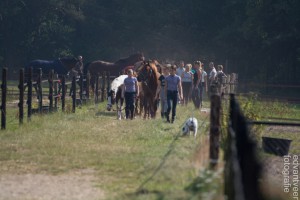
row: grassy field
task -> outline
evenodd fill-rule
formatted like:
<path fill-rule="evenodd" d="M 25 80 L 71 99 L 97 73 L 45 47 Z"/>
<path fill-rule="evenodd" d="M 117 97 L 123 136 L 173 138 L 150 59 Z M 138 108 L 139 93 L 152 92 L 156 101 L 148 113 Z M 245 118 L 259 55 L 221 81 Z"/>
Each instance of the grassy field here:
<path fill-rule="evenodd" d="M 223 182 L 222 169 L 215 171 L 208 170 L 208 141 L 209 113 L 194 111 L 192 103 L 185 107 L 179 106 L 177 118 L 174 124 L 167 123 L 159 117 L 153 120 L 145 120 L 138 118 L 134 120 L 127 120 L 117 121 L 115 112 L 106 112 L 104 103 L 97 105 L 92 104 L 78 108 L 75 113 L 66 113 L 58 112 L 47 115 L 34 115 L 29 123 L 25 118 L 23 125 L 19 127 L 17 118 L 18 112 L 16 108 L 9 107 L 7 130 L 0 132 L 0 176 L 7 174 L 45 174 L 54 175 L 69 174 L 81 170 L 92 170 L 96 179 L 94 186 L 105 191 L 105 199 L 222 199 Z M 254 99 L 246 99 L 240 98 L 241 108 L 249 119 L 260 120 L 267 118 L 287 118 L 300 119 L 299 107 L 275 102 L 260 102 Z M 295 133 L 286 128 L 276 132 L 268 132 L 268 127 L 261 126 L 255 128 L 254 133 L 260 145 L 262 135 L 268 135 L 293 139 L 291 153 L 299 154 L 300 141 Z M 185 120 L 193 114 L 199 119 L 199 133 L 196 140 L 191 136 L 181 136 L 180 130 Z M 264 155 L 262 157 L 272 158 L 272 155 Z M 209 107 L 209 103 L 205 101 L 205 107 Z"/>
<path fill-rule="evenodd" d="M 240 104 L 242 109 L 244 113 L 249 119 L 254 120 L 262 121 L 294 123 L 300 123 L 300 109 L 299 105 L 295 104 L 290 104 L 276 101 L 276 100 L 265 102 L 267 101 L 260 101 L 254 97 L 248 99 L 242 98 L 239 99 Z M 298 134 L 300 130 L 300 127 L 290 126 L 273 126 L 253 125 L 252 129 L 256 139 L 260 147 L 262 139 L 260 138 L 264 136 L 269 137 L 288 139 L 292 140 L 290 151 L 291 154 L 296 154 L 300 155 L 300 139 Z"/>
<path fill-rule="evenodd" d="M 30 122 L 26 122 L 18 128 L 18 123 L 13 110 L 6 130 L 0 132 L 0 174 L 48 174 L 55 175 L 64 174 L 83 169 L 92 169 L 97 179 L 95 185 L 105 191 L 107 199 L 188 199 L 193 198 L 214 199 L 218 197 L 222 191 L 221 180 L 221 172 L 213 172 L 205 169 L 207 161 L 198 164 L 200 147 L 208 145 L 206 141 L 209 120 L 208 113 L 192 112 L 194 108 L 191 104 L 186 108 L 179 106 L 177 118 L 174 124 L 165 123 L 159 116 L 154 120 L 145 120 L 141 119 L 117 121 L 115 112 L 105 112 L 105 103 L 97 105 L 88 105 L 76 110 L 75 114 L 68 114 L 59 112 L 48 115 L 34 115 Z M 193 114 L 198 118 L 200 125 L 198 136 L 196 140 L 191 136 L 182 137 L 180 133 L 183 122 Z"/>

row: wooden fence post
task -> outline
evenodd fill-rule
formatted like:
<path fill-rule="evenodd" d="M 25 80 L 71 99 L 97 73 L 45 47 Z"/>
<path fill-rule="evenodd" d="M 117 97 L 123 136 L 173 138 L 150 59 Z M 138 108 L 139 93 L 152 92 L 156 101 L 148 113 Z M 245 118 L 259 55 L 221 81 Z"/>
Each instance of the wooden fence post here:
<path fill-rule="evenodd" d="M 95 78 L 96 85 L 95 88 L 95 97 L 94 100 L 95 98 L 95 103 L 96 105 L 99 101 L 99 74 L 97 74 Z"/>
<path fill-rule="evenodd" d="M 43 101 L 43 97 L 42 93 L 43 95 L 42 88 L 42 70 L 40 67 L 39 69 L 37 81 L 37 89 L 38 95 L 37 93 L 38 99 L 38 109 L 39 113 L 42 113 Z"/>
<path fill-rule="evenodd" d="M 62 79 L 61 87 L 62 91 L 61 99 L 62 109 L 63 113 L 65 110 L 65 103 L 66 89 L 65 76 L 63 76 Z"/>
<path fill-rule="evenodd" d="M 214 83 L 213 82 L 210 86 L 210 99 L 211 103 L 210 122 L 210 166 L 213 168 L 217 165 L 219 157 L 220 137 L 220 131 L 221 129 L 220 124 L 221 104 L 221 99 L 220 94 L 218 90 L 218 85 Z"/>
<path fill-rule="evenodd" d="M 59 96 L 58 91 L 58 87 L 60 80 L 57 79 L 57 75 L 56 73 L 54 76 L 55 78 L 56 76 L 55 80 L 56 79 L 54 83 L 54 92 L 55 96 L 54 101 L 54 105 L 55 111 L 58 111 L 58 100 Z"/>
<path fill-rule="evenodd" d="M 20 69 L 19 80 L 19 86 L 18 84 L 19 92 L 19 101 L 18 105 L 19 109 L 19 123 L 20 125 L 23 124 L 24 114 L 24 69 L 22 69 L 24 68 Z"/>
<path fill-rule="evenodd" d="M 27 98 L 27 103 L 28 107 L 27 116 L 28 121 L 30 121 L 32 113 L 32 73 L 33 69 L 31 66 L 28 71 L 28 76 L 27 85 L 28 89 Z"/>
<path fill-rule="evenodd" d="M 86 74 L 86 85 L 85 90 L 86 94 L 86 98 L 89 99 L 90 96 L 89 91 L 91 76 L 89 72 Z"/>
<path fill-rule="evenodd" d="M 261 169 L 261 164 L 257 158 L 256 151 L 256 145 L 249 133 L 248 124 L 246 119 L 242 113 L 239 105 L 235 99 L 234 94 L 230 94 L 230 98 L 229 123 L 228 130 L 229 134 L 227 140 L 225 152 L 225 160 L 226 160 L 224 173 L 225 177 L 224 179 L 225 183 L 224 193 L 225 193 L 227 199 L 238 200 L 242 199 L 247 200 L 253 200 L 251 199 L 259 200 L 266 199 L 261 191 L 260 185 Z"/>
<path fill-rule="evenodd" d="M 80 72 L 79 75 L 80 76 L 79 79 L 80 84 L 79 82 L 80 88 L 79 97 L 82 102 L 83 102 L 83 96 L 86 96 L 86 90 L 84 88 L 86 84 L 84 82 L 84 75 Z"/>
<path fill-rule="evenodd" d="M 107 73 L 103 72 L 102 74 L 102 78 L 101 93 L 101 102 L 104 102 L 105 97 L 104 92 L 105 94 L 105 82 L 106 84 L 105 78 L 105 74 Z"/>
<path fill-rule="evenodd" d="M 73 91 L 72 96 L 72 112 L 75 113 L 76 107 L 76 77 L 74 76 L 73 75 L 72 84 Z"/>
<path fill-rule="evenodd" d="M 110 77 L 110 73 L 108 70 L 107 75 L 107 81 L 106 79 L 107 83 L 107 88 L 106 93 L 106 97 L 108 97 L 108 91 L 109 93 L 111 86 Z"/>
<path fill-rule="evenodd" d="M 3 68 L 2 73 L 2 82 L 1 87 L 2 91 L 2 95 L 1 112 L 1 129 L 6 129 L 6 103 L 7 87 L 7 68 Z"/>
<path fill-rule="evenodd" d="M 48 79 L 49 87 L 49 97 L 48 95 L 49 103 L 49 112 L 52 112 L 53 110 L 53 82 L 54 70 L 50 70 Z"/>

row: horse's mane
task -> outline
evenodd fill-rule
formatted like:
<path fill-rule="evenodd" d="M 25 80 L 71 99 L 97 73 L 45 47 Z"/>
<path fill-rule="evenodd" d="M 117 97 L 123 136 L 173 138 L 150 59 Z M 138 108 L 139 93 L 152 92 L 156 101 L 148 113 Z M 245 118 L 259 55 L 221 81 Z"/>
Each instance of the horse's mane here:
<path fill-rule="evenodd" d="M 159 75 L 155 62 L 149 62 L 149 67 L 153 70 L 156 81 L 157 79 L 158 81 Z"/>

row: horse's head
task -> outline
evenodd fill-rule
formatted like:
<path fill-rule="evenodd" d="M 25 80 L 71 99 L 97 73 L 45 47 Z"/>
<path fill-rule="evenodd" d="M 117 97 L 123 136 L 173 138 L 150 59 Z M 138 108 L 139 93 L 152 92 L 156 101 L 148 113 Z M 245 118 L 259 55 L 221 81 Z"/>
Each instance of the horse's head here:
<path fill-rule="evenodd" d="M 107 95 L 107 110 L 110 111 L 111 111 L 112 107 L 115 103 L 116 95 L 115 91 L 111 90 L 110 90 Z"/>
<path fill-rule="evenodd" d="M 135 61 L 135 63 L 140 61 L 144 61 L 145 59 L 144 55 L 142 54 L 144 53 L 137 53 L 135 54 L 134 54 L 129 57 L 133 58 L 131 59 Z"/>
<path fill-rule="evenodd" d="M 141 53 L 135 53 L 137 54 L 130 55 L 130 56 L 126 58 L 122 58 L 119 60 L 115 62 L 115 64 L 120 66 L 125 67 L 130 65 L 134 65 L 136 63 L 140 61 L 144 61 L 145 59 L 144 55 Z"/>
<path fill-rule="evenodd" d="M 138 73 L 137 80 L 140 82 L 147 82 L 149 78 L 153 76 L 156 72 L 156 68 L 155 63 L 150 60 L 148 61 L 144 61 L 139 69 L 140 69 Z"/>
<path fill-rule="evenodd" d="M 82 61 L 74 57 L 64 57 L 59 59 L 60 61 L 63 65 L 68 71 L 75 67 L 77 63 L 81 62 Z"/>

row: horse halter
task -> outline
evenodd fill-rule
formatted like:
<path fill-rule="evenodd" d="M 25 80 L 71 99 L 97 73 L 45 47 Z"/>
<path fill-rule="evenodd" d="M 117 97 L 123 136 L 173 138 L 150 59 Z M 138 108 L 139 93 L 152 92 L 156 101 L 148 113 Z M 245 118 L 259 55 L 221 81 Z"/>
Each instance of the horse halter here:
<path fill-rule="evenodd" d="M 142 83 L 143 81 L 146 85 L 149 83 L 147 83 L 149 80 L 149 75 L 150 77 L 153 73 L 153 70 L 150 65 L 150 62 L 148 61 L 143 63 L 145 64 L 144 65 L 142 69 L 139 73 L 138 78 Z M 149 66 L 149 70 L 147 69 Z"/>

